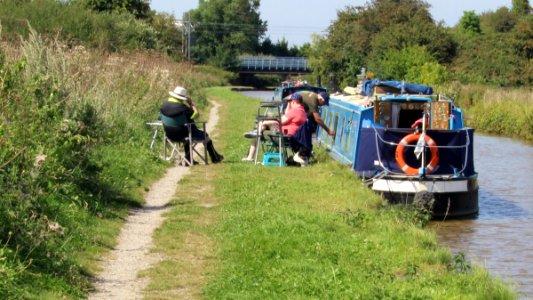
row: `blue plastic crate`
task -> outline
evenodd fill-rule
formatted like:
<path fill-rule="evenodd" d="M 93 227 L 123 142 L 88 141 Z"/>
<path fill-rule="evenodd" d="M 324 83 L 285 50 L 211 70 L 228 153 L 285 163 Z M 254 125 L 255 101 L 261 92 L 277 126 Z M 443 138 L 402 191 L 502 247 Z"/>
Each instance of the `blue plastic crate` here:
<path fill-rule="evenodd" d="M 282 154 L 280 157 L 280 153 L 272 153 L 268 152 L 270 153 L 264 153 L 263 156 L 263 165 L 268 166 L 285 166 L 285 158 Z M 281 161 L 280 159 L 281 156 Z"/>

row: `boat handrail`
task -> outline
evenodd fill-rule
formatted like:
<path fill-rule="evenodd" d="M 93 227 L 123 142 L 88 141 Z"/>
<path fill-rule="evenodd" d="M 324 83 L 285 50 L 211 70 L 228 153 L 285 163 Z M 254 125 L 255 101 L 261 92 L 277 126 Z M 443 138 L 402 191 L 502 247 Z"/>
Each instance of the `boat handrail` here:
<path fill-rule="evenodd" d="M 397 175 L 406 175 L 406 174 L 395 172 L 386 168 L 381 159 L 379 148 L 378 141 L 380 141 L 384 144 L 395 146 L 399 145 L 399 143 L 384 140 L 378 133 L 376 127 L 372 126 L 375 132 L 376 150 L 380 167 L 382 167 L 387 173 Z M 466 137 L 466 141 L 465 145 L 453 146 L 432 146 L 434 147 L 446 149 L 468 148 L 470 145 L 470 138 L 467 132 Z M 454 175 L 463 173 L 466 168 L 468 164 L 468 149 L 465 152 L 465 160 L 461 170 L 453 174 L 448 175 Z M 404 145 L 407 147 L 416 147 L 416 145 Z M 468 131 L 465 129 L 459 129 L 461 130 Z"/>

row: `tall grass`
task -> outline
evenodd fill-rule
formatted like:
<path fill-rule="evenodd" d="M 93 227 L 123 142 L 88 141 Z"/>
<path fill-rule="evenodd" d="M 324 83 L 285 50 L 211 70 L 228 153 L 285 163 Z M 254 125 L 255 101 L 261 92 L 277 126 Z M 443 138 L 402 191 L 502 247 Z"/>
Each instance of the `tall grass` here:
<path fill-rule="evenodd" d="M 20 35 L 25 36 L 29 35 L 28 24 L 39 32 L 49 37 L 58 36 L 69 43 L 80 44 L 93 48 L 105 49 L 109 51 L 119 51 L 127 49 L 155 49 L 159 42 L 156 31 L 148 24 L 143 21 L 135 19 L 131 14 L 117 14 L 97 13 L 87 9 L 82 1 L 68 1 L 46 0 L 29 1 L 7 0 L 2 0 L 0 7 L 0 18 L 6 30 L 5 39 L 17 40 Z"/>
<path fill-rule="evenodd" d="M 159 175 L 167 167 L 149 148 L 151 133 L 145 123 L 157 119 L 159 105 L 176 85 L 186 85 L 201 106 L 207 103 L 201 88 L 215 84 L 224 84 L 226 80 L 218 75 L 197 72 L 190 64 L 175 64 L 162 55 L 148 52 L 137 52 L 121 55 L 95 51 L 81 47 L 71 48 L 58 39 L 45 39 L 30 28 L 28 38 L 21 39 L 18 45 L 3 42 L 0 57 L 0 227 L 0 298 L 83 298 L 90 287 L 90 274 L 97 270 L 96 261 L 104 249 L 111 248 L 128 207 L 142 205 L 142 194 L 148 183 Z"/>
<path fill-rule="evenodd" d="M 533 141 L 533 90 L 531 87 L 515 88 L 496 88 L 488 86 L 476 85 L 455 85 L 442 88 L 442 91 L 457 99 L 457 104 L 464 110 L 468 125 L 486 133 L 519 138 L 529 141 Z"/>

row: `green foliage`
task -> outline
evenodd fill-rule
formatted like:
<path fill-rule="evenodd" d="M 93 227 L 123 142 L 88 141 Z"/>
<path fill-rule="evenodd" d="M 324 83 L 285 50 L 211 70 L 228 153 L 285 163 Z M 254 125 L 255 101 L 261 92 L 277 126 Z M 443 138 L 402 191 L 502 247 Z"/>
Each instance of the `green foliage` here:
<path fill-rule="evenodd" d="M 497 33 L 510 32 L 515 26 L 517 22 L 516 15 L 511 12 L 507 7 L 502 7 L 493 12 L 487 12 L 481 15 L 480 20 L 480 25 L 483 32 L 490 33 Z"/>
<path fill-rule="evenodd" d="M 379 78 L 388 79 L 405 80 L 411 82 L 416 82 L 431 85 L 444 83 L 447 79 L 448 75 L 445 66 L 439 64 L 435 58 L 429 53 L 425 47 L 414 46 L 398 50 L 392 49 L 387 51 L 382 59 L 370 65 L 371 70 L 374 70 Z"/>
<path fill-rule="evenodd" d="M 512 12 L 517 15 L 519 15 L 521 16 L 530 14 L 531 10 L 529 2 L 529 0 L 512 0 Z"/>
<path fill-rule="evenodd" d="M 268 37 L 262 41 L 258 47 L 257 53 L 265 55 L 282 56 L 294 56 L 301 57 L 306 56 L 305 52 L 307 48 L 309 48 L 311 44 L 306 43 L 300 47 L 295 45 L 289 49 L 288 45 L 288 41 L 284 38 L 274 43 Z"/>
<path fill-rule="evenodd" d="M 80 44 L 105 50 L 112 51 L 139 49 L 157 49 L 165 52 L 176 59 L 180 59 L 181 43 L 181 34 L 174 25 L 176 19 L 157 14 L 150 14 L 150 18 L 139 19 L 129 12 L 100 13 L 87 9 L 85 0 L 75 1 L 42 0 L 30 1 L 3 0 L 0 6 L 0 18 L 4 27 L 4 37 L 11 40 L 18 40 L 19 35 L 25 36 L 29 35 L 28 24 L 37 31 L 48 37 L 59 36 L 65 41 L 65 45 L 72 47 Z M 97 1 L 98 3 L 111 5 L 115 2 L 103 1 Z"/>
<path fill-rule="evenodd" d="M 457 100 L 456 102 L 465 112 L 469 117 L 466 124 L 482 132 L 510 137 L 515 137 L 523 139 L 527 141 L 533 141 L 533 99 L 533 94 L 529 88 L 501 88 L 489 87 L 485 85 L 463 85 L 456 82 L 452 82 L 438 87 L 439 93 L 445 94 Z"/>
<path fill-rule="evenodd" d="M 408 81 L 413 82 L 418 82 L 422 84 L 431 85 L 436 85 L 445 83 L 448 79 L 449 75 L 446 67 L 435 62 L 425 62 L 419 70 L 415 68 L 410 69 L 407 75 Z M 411 73 L 412 69 L 415 73 Z"/>
<path fill-rule="evenodd" d="M 326 41 L 317 40 L 318 44 L 314 44 L 310 53 L 313 67 L 324 78 L 328 78 L 330 74 L 334 74 L 342 85 L 353 85 L 357 80 L 356 76 L 362 67 L 366 67 L 373 72 L 389 77 L 398 76 L 405 78 L 409 66 L 414 63 L 420 67 L 426 62 L 448 63 L 452 60 L 456 46 L 450 35 L 441 26 L 434 23 L 429 12 L 427 3 L 415 0 L 405 1 L 375 0 L 362 7 L 350 6 L 338 12 L 338 18 L 332 25 Z M 389 61 L 399 53 L 415 47 L 422 47 L 426 49 L 424 55 L 428 53 L 431 57 L 422 62 L 413 63 L 413 56 L 396 63 Z M 403 67 L 398 70 L 393 69 L 399 65 Z M 374 67 L 380 70 L 375 71 Z"/>
<path fill-rule="evenodd" d="M 512 35 L 499 33 L 469 38 L 464 40 L 461 44 L 457 57 L 453 63 L 452 68 L 458 79 L 464 83 L 483 83 L 503 86 L 510 85 L 526 85 L 531 83 L 531 74 L 528 74 L 529 62 L 520 57 L 518 49 L 512 46 L 517 42 Z"/>
<path fill-rule="evenodd" d="M 411 47 L 407 47 L 401 50 L 391 49 L 385 52 L 382 59 L 369 66 L 372 71 L 373 69 L 379 78 L 388 79 L 392 79 L 413 81 L 419 79 L 422 67 L 427 63 L 436 63 L 436 61 L 426 49 L 425 47 L 415 46 Z"/>
<path fill-rule="evenodd" d="M 148 148 L 151 134 L 145 123 L 156 119 L 159 104 L 175 85 L 185 85 L 192 89 L 204 87 L 214 83 L 222 84 L 226 81 L 215 71 L 199 73 L 189 65 L 175 65 L 160 56 L 141 53 L 119 56 L 104 56 L 81 47 L 67 48 L 61 40 L 48 40 L 30 27 L 27 38 L 21 38 L 17 48 L 9 43 L 3 43 L 2 52 L 18 54 L 3 57 L 0 66 L 0 207 L 0 299 L 34 298 L 47 295 L 51 298 L 83 298 L 90 288 L 91 274 L 94 270 L 94 257 L 102 247 L 112 247 L 112 240 L 128 208 L 142 204 L 140 191 L 148 181 L 161 173 L 166 165 Z M 205 93 L 193 91 L 193 95 L 205 108 L 206 102 Z"/>
<path fill-rule="evenodd" d="M 157 35 L 157 44 L 156 49 L 157 49 L 165 53 L 177 61 L 181 60 L 182 52 L 182 32 L 176 27 L 177 19 L 172 15 L 164 13 L 157 13 L 151 18 L 150 23 Z"/>
<path fill-rule="evenodd" d="M 258 8 L 259 8 L 259 0 L 214 0 L 212 1 L 201 1 L 198 8 L 187 13 L 194 26 L 194 40 L 191 47 L 191 54 L 195 61 L 203 63 L 209 62 L 214 65 L 226 68 L 233 66 L 237 63 L 236 58 L 240 53 L 253 52 L 258 46 L 259 40 L 263 35 L 266 30 L 266 23 L 260 19 Z"/>
<path fill-rule="evenodd" d="M 533 59 L 533 15 L 528 15 L 528 16 L 521 18 L 515 28 L 515 46 L 518 50 L 518 54 L 524 58 L 530 61 Z M 529 65 L 529 72 L 525 74 L 530 74 L 530 78 L 533 71 L 530 63 Z M 529 82 L 533 82 L 533 80 L 529 80 Z"/>
<path fill-rule="evenodd" d="M 533 17 L 529 14 L 515 14 L 503 6 L 494 12 L 486 12 L 479 16 L 473 11 L 466 11 L 457 26 L 452 29 L 444 28 L 442 24 L 435 24 L 428 10 L 428 4 L 423 1 L 412 0 L 408 1 L 374 0 L 363 6 L 348 6 L 338 12 L 337 18 L 330 27 L 326 38 L 315 38 L 309 52 L 311 65 L 316 75 L 342 85 L 353 85 L 356 81 L 356 76 L 362 67 L 382 78 L 400 79 L 429 84 L 440 84 L 448 80 L 459 80 L 466 83 L 480 83 L 504 86 L 530 85 L 532 81 L 533 68 L 530 61 L 533 56 L 533 47 L 531 42 L 533 34 Z M 411 49 L 424 48 L 423 53 Z M 520 8 L 525 5 L 516 3 Z"/>
<path fill-rule="evenodd" d="M 459 22 L 459 26 L 463 31 L 464 32 L 468 34 L 477 34 L 481 33 L 480 21 L 480 17 L 473 11 L 465 11 Z"/>
<path fill-rule="evenodd" d="M 85 0 L 88 7 L 93 10 L 100 12 L 119 13 L 117 14 L 128 13 L 133 15 L 137 18 L 144 19 L 148 17 L 150 13 L 149 1 L 145 0 Z"/>

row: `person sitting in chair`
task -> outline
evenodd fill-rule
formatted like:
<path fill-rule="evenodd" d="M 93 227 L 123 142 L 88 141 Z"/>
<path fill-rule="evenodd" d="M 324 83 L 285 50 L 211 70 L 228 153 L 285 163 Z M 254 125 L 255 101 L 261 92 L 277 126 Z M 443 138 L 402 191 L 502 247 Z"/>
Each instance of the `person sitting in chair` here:
<path fill-rule="evenodd" d="M 160 118 L 164 126 L 165 133 L 170 140 L 177 141 L 185 141 L 185 154 L 189 161 L 193 162 L 189 147 L 189 142 L 191 141 L 186 140 L 189 134 L 186 124 L 190 123 L 191 134 L 193 140 L 204 140 L 206 137 L 204 144 L 210 156 L 212 163 L 219 163 L 225 158 L 216 151 L 212 142 L 208 135 L 194 124 L 194 120 L 200 116 L 197 108 L 190 97 L 187 96 L 187 91 L 184 87 L 178 86 L 174 90 L 169 92 L 170 97 L 160 106 Z"/>
<path fill-rule="evenodd" d="M 301 125 L 306 121 L 307 115 L 305 111 L 304 107 L 302 103 L 303 100 L 301 95 L 295 92 L 288 100 L 288 106 L 284 115 L 281 116 L 281 123 L 284 136 L 293 136 Z M 256 145 L 253 140 L 249 149 L 248 156 L 242 159 L 242 161 L 254 161 L 254 158 L 256 149 Z M 261 122 L 259 126 L 268 126 L 272 127 L 279 126 L 276 121 L 265 121 Z"/>

